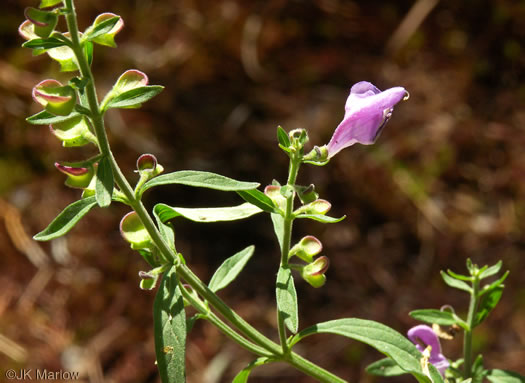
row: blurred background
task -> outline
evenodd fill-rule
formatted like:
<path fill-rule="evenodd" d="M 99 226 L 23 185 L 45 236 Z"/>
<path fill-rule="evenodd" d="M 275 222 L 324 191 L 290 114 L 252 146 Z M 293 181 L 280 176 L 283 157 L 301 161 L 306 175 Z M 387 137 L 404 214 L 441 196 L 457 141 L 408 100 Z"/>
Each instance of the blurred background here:
<path fill-rule="evenodd" d="M 317 322 L 344 317 L 359 317 L 383 322 L 403 333 L 417 323 L 407 315 L 411 310 L 452 305 L 459 314 L 467 313 L 467 295 L 444 285 L 438 272 L 449 268 L 463 274 L 467 257 L 481 266 L 503 260 L 504 270 L 511 270 L 501 302 L 485 323 L 476 330 L 475 352 L 483 352 L 486 367 L 509 369 L 525 374 L 525 108 L 524 62 L 525 0 L 477 0 L 317 1 L 95 0 L 77 2 L 81 29 L 87 28 L 98 14 L 107 11 L 121 15 L 126 25 L 117 37 L 118 49 L 96 46 L 93 68 L 101 97 L 124 70 L 136 68 L 148 73 L 151 84 L 165 85 L 164 92 L 139 110 L 112 111 L 106 116 L 113 151 L 131 180 L 137 156 L 146 152 L 154 153 L 166 170 L 199 169 L 265 185 L 275 179 L 286 182 L 287 158 L 276 145 L 276 127 L 308 129 L 311 145 L 326 144 L 343 115 L 343 107 L 351 85 L 365 79 L 383 89 L 403 85 L 411 94 L 410 100 L 399 104 L 377 144 L 369 147 L 357 145 L 340 153 L 324 168 L 304 166 L 298 180 L 302 184 L 315 183 L 322 197 L 332 202 L 332 216 L 348 215 L 342 223 L 331 225 L 297 221 L 293 239 L 309 234 L 318 236 L 331 263 L 326 285 L 318 290 L 297 279 L 302 329 Z M 46 55 L 33 57 L 16 32 L 26 6 L 37 6 L 37 0 L 4 0 L 0 20 L 0 223 L 0 369 L 27 367 L 79 371 L 84 382 L 157 382 L 152 327 L 153 292 L 140 291 L 138 273 L 148 266 L 121 238 L 117 226 L 127 208 L 114 204 L 108 209 L 94 209 L 66 237 L 47 243 L 36 243 L 30 238 L 45 227 L 67 204 L 79 198 L 79 191 L 64 187 L 64 177 L 52 166 L 56 160 L 78 160 L 94 154 L 94 148 L 64 149 L 45 126 L 30 126 L 24 118 L 41 110 L 31 99 L 30 89 L 44 78 L 69 79 Z M 197 274 L 206 282 L 223 259 L 254 243 L 256 253 L 240 277 L 219 295 L 251 323 L 275 339 L 274 283 L 279 257 L 269 218 L 261 215 L 239 223 L 201 225 L 176 221 L 177 245 Z M 227 382 L 253 358 L 206 323 L 197 323 L 189 337 L 187 356 L 188 383 Z M 309 338 L 297 346 L 297 351 L 352 382 L 387 382 L 367 375 L 362 369 L 382 356 L 369 347 L 344 338 L 326 335 Z M 236 195 L 167 185 L 146 193 L 145 202 L 149 207 L 158 202 L 181 206 L 223 206 L 241 201 Z M 287 366 L 276 364 L 254 370 L 250 382 L 311 382 Z M 462 340 L 459 336 L 442 344 L 445 355 L 456 360 L 461 354 Z M 406 376 L 390 382 L 410 381 Z"/>

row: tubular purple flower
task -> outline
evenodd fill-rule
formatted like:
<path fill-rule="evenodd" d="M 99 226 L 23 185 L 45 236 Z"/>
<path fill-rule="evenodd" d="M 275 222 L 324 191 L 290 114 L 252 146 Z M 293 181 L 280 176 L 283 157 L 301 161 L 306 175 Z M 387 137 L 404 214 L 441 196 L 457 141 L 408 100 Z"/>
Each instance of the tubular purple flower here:
<path fill-rule="evenodd" d="M 434 365 L 439 372 L 444 376 L 445 371 L 449 366 L 450 364 L 445 356 L 441 352 L 441 347 L 438 335 L 434 332 L 432 328 L 426 325 L 419 325 L 411 328 L 408 332 L 408 338 L 415 344 L 417 349 L 422 352 L 429 346 L 431 347 L 429 362 Z"/>
<path fill-rule="evenodd" d="M 327 147 L 329 159 L 341 150 L 356 143 L 367 145 L 373 144 L 380 134 L 383 128 L 391 116 L 394 107 L 399 101 L 408 99 L 408 92 L 402 87 L 396 87 L 381 91 L 371 83 L 365 81 L 361 81 L 353 85 L 345 106 L 345 114 L 343 120 L 336 129 Z"/>

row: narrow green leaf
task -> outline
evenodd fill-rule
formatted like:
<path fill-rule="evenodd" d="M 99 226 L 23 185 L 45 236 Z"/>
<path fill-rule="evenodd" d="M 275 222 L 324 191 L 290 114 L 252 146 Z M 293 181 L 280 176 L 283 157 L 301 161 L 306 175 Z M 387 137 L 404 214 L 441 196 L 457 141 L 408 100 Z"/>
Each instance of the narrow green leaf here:
<path fill-rule="evenodd" d="M 274 229 L 279 245 L 280 250 L 282 251 L 283 247 L 284 229 L 284 218 L 279 214 L 272 213 L 271 216 L 272 221 Z"/>
<path fill-rule="evenodd" d="M 418 310 L 410 311 L 409 315 L 413 318 L 420 321 L 432 324 L 437 324 L 447 326 L 449 326 L 457 323 L 453 313 L 448 311 L 442 311 L 435 309 L 422 309 Z"/>
<path fill-rule="evenodd" d="M 503 290 L 503 286 L 499 286 L 492 289 L 486 294 L 482 297 L 476 314 L 473 326 L 474 328 L 483 322 L 498 303 L 502 295 Z"/>
<path fill-rule="evenodd" d="M 495 383 L 525 383 L 525 377 L 515 372 L 511 371 L 497 369 L 493 369 L 488 372 L 486 377 L 490 382 Z"/>
<path fill-rule="evenodd" d="M 448 274 L 454 278 L 460 280 L 470 282 L 474 281 L 472 276 L 467 276 L 453 272 L 452 270 L 447 270 Z"/>
<path fill-rule="evenodd" d="M 388 377 L 393 376 L 397 376 L 409 373 L 402 369 L 396 362 L 389 358 L 384 358 L 373 363 L 366 367 L 366 372 L 372 375 Z"/>
<path fill-rule="evenodd" d="M 238 191 L 255 189 L 260 185 L 259 183 L 238 181 L 218 174 L 208 172 L 185 170 L 161 175 L 152 179 L 145 184 L 141 190 L 143 192 L 153 187 L 162 185 L 177 184 L 196 187 L 208 188 L 223 191 Z"/>
<path fill-rule="evenodd" d="M 112 198 L 114 183 L 113 173 L 112 171 L 110 159 L 106 156 L 101 159 L 98 165 L 96 176 L 96 183 L 95 187 L 96 197 L 97 202 L 100 207 L 106 207 L 110 205 Z"/>
<path fill-rule="evenodd" d="M 76 117 L 80 114 L 73 112 L 66 116 L 58 116 L 48 112 L 44 110 L 36 114 L 26 118 L 26 121 L 32 124 L 37 125 L 45 125 L 54 124 L 67 121 Z"/>
<path fill-rule="evenodd" d="M 431 379 L 425 375 L 421 368 L 420 362 L 422 355 L 410 341 L 398 332 L 382 324 L 373 321 L 354 318 L 346 318 L 320 323 L 299 332 L 292 340 L 293 345 L 305 337 L 315 334 L 324 333 L 331 333 L 347 337 L 369 345 L 373 347 L 390 358 L 405 371 L 415 376 L 421 382 L 432 383 L 443 383 L 443 379 L 438 371 L 433 365 L 428 365 Z"/>
<path fill-rule="evenodd" d="M 503 275 L 502 277 L 488 285 L 485 285 L 482 290 L 481 289 L 480 296 L 481 296 L 490 292 L 494 289 L 498 288 L 499 286 L 504 287 L 503 283 L 509 274 L 509 271 L 506 271 Z"/>
<path fill-rule="evenodd" d="M 121 108 L 140 107 L 141 104 L 151 99 L 160 93 L 164 88 L 163 86 L 154 85 L 150 86 L 145 86 L 132 89 L 128 91 L 124 92 L 113 98 L 108 102 L 105 109 L 112 108 Z"/>
<path fill-rule="evenodd" d="M 280 267 L 277 277 L 276 288 L 276 294 L 277 306 L 281 316 L 284 318 L 284 323 L 292 333 L 297 333 L 299 321 L 298 316 L 298 309 L 297 296 L 295 288 L 293 276 L 289 267 Z"/>
<path fill-rule="evenodd" d="M 160 376 L 163 383 L 182 383 L 186 381 L 185 366 L 186 330 L 186 318 L 182 294 L 179 285 L 175 267 L 172 267 L 163 277 L 161 284 L 157 292 L 154 303 L 154 331 L 156 358 Z"/>
<path fill-rule="evenodd" d="M 85 38 L 88 40 L 92 40 L 99 36 L 104 34 L 110 32 L 120 19 L 120 16 L 117 16 L 110 18 L 101 22 L 88 32 Z"/>
<path fill-rule="evenodd" d="M 36 49 L 50 49 L 65 46 L 66 44 L 65 42 L 53 37 L 48 37 L 50 38 L 38 39 L 33 39 L 28 41 L 21 45 L 25 48 Z"/>
<path fill-rule="evenodd" d="M 486 269 L 482 272 L 480 273 L 479 278 L 480 279 L 484 279 L 494 275 L 498 273 L 501 269 L 502 265 L 502 261 L 501 260 L 494 265 Z"/>
<path fill-rule="evenodd" d="M 248 382 L 248 378 L 252 370 L 256 367 L 267 363 L 271 361 L 272 360 L 266 357 L 259 357 L 238 373 L 233 380 L 232 383 L 246 383 Z"/>
<path fill-rule="evenodd" d="M 175 233 L 173 227 L 169 223 L 167 224 L 163 222 L 162 221 L 159 216 L 155 208 L 153 212 L 160 232 L 163 238 L 168 244 L 171 249 L 176 253 L 175 240 Z"/>
<path fill-rule="evenodd" d="M 284 148 L 288 148 L 291 144 L 289 136 L 284 129 L 280 126 L 278 126 L 277 129 L 277 135 L 278 143 L 284 147 Z"/>
<path fill-rule="evenodd" d="M 79 200 L 69 205 L 42 231 L 34 236 L 33 238 L 38 241 L 48 241 L 64 235 L 85 215 L 97 204 L 95 197 L 94 196 Z"/>
<path fill-rule="evenodd" d="M 471 293 L 472 290 L 470 286 L 466 283 L 464 281 L 458 280 L 445 273 L 444 271 L 441 271 L 441 275 L 445 283 L 449 286 L 458 289 L 466 291 L 470 293 Z"/>
<path fill-rule="evenodd" d="M 244 204 L 232 207 L 208 208 L 191 208 L 173 207 L 163 204 L 157 204 L 154 209 L 157 213 L 163 222 L 181 216 L 192 221 L 205 223 L 210 222 L 231 221 L 243 219 L 247 218 L 255 214 L 262 212 L 262 210 L 252 204 L 244 203 Z"/>
<path fill-rule="evenodd" d="M 49 7 L 62 3 L 62 0 L 41 0 L 41 2 L 39 6 L 39 8 L 44 8 Z"/>
<path fill-rule="evenodd" d="M 271 199 L 265 194 L 257 189 L 250 190 L 238 191 L 236 192 L 246 201 L 258 207 L 265 212 L 272 213 L 277 213 L 278 211 L 275 205 Z"/>
<path fill-rule="evenodd" d="M 255 249 L 254 246 L 250 246 L 230 257 L 223 262 L 215 272 L 210 281 L 209 287 L 214 293 L 224 288 L 234 280 L 242 270 L 253 254 Z"/>
<path fill-rule="evenodd" d="M 343 216 L 339 218 L 332 217 L 318 214 L 300 214 L 295 217 L 297 218 L 302 218 L 311 219 L 319 222 L 326 223 L 336 223 L 341 221 L 347 217 Z"/>

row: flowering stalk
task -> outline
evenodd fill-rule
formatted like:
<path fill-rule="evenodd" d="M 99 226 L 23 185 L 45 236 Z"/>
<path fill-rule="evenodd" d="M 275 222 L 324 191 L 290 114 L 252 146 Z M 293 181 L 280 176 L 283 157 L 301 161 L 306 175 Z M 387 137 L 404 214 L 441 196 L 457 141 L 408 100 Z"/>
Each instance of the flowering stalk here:
<path fill-rule="evenodd" d="M 243 337 L 209 310 L 205 310 L 194 302 L 196 308 L 212 323 L 233 340 L 244 348 L 257 354 L 266 356 L 271 355 L 272 359 L 285 361 L 297 369 L 321 382 L 332 383 L 344 383 L 345 381 L 326 370 L 287 349 L 283 352 L 287 346 L 280 346 L 266 337 L 244 320 L 225 303 L 184 264 L 163 238 L 150 215 L 122 172 L 111 151 L 104 125 L 103 112 L 100 107 L 96 92 L 94 78 L 81 46 L 77 21 L 73 0 L 64 0 L 67 24 L 71 38 L 71 48 L 74 53 L 81 75 L 88 81 L 85 87 L 87 104 L 82 106 L 88 109 L 93 125 L 102 157 L 108 158 L 112 168 L 115 182 L 124 198 L 123 199 L 137 214 L 150 237 L 165 259 L 169 260 L 176 268 L 176 273 L 213 307 L 229 321 L 244 337 Z M 287 243 L 284 247 L 282 260 L 286 265 L 290 244 L 293 203 L 294 194 L 287 201 L 287 238 Z M 292 163 L 289 179 L 289 184 L 294 185 L 300 161 L 296 158 Z M 280 345 L 286 345 L 285 333 Z M 191 296 L 186 297 L 191 303 Z"/>
<path fill-rule="evenodd" d="M 470 298 L 469 309 L 467 319 L 467 328 L 464 332 L 463 347 L 463 356 L 464 360 L 463 373 L 463 378 L 467 379 L 472 377 L 472 337 L 473 329 L 475 325 L 475 317 L 478 309 L 479 301 L 479 296 L 480 280 L 477 273 L 473 275 L 472 288 Z"/>

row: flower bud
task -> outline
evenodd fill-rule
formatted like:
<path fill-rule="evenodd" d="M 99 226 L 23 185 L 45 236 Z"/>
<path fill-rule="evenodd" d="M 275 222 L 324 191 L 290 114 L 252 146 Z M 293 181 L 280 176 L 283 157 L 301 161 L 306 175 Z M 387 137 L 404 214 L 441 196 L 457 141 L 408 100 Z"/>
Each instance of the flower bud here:
<path fill-rule="evenodd" d="M 122 236 L 125 240 L 131 244 L 131 248 L 135 250 L 144 249 L 150 248 L 152 245 L 152 241 L 150 236 L 136 212 L 132 211 L 123 217 L 120 223 L 120 231 Z"/>
<path fill-rule="evenodd" d="M 72 147 L 83 146 L 91 142 L 96 144 L 97 139 L 90 130 L 83 116 L 78 115 L 73 118 L 57 123 L 50 125 L 51 132 L 60 140 L 61 140 L 64 147 Z"/>
<path fill-rule="evenodd" d="M 143 175 L 147 177 L 147 178 L 151 178 L 163 172 L 164 168 L 158 163 L 156 157 L 152 154 L 142 154 L 137 160 L 136 167 L 137 165 L 137 170 L 141 176 Z"/>
<path fill-rule="evenodd" d="M 282 211 L 286 208 L 286 199 L 281 193 L 281 186 L 275 185 L 269 185 L 265 187 L 264 192 Z"/>
<path fill-rule="evenodd" d="M 331 204 L 327 201 L 323 199 L 318 199 L 308 204 L 303 206 L 296 211 L 295 214 L 306 214 L 325 215 L 331 208 Z"/>
<path fill-rule="evenodd" d="M 35 101 L 43 106 L 47 111 L 56 115 L 65 116 L 69 115 L 73 110 L 76 103 L 76 97 L 74 89 L 70 86 L 64 86 L 58 81 L 52 79 L 48 79 L 42 81 L 33 88 L 32 96 Z"/>
<path fill-rule="evenodd" d="M 327 270 L 329 266 L 329 259 L 325 256 L 321 256 L 313 262 L 303 267 L 301 271 L 301 275 L 305 281 L 306 281 L 311 285 L 316 288 L 320 287 L 324 285 L 326 281 L 326 277 L 324 274 Z"/>
<path fill-rule="evenodd" d="M 26 19 L 31 22 L 34 26 L 33 30 L 36 35 L 41 38 L 47 38 L 53 31 L 57 24 L 58 20 L 58 16 L 56 12 L 51 11 L 45 11 L 30 7 L 27 7 L 24 12 Z"/>
<path fill-rule="evenodd" d="M 61 172 L 67 175 L 67 180 L 66 178 L 65 184 L 70 187 L 83 189 L 87 187 L 91 182 L 94 177 L 94 169 L 92 166 L 88 167 L 75 167 L 59 164 L 61 163 L 55 162 L 55 167 Z"/>
<path fill-rule="evenodd" d="M 92 39 L 92 41 L 101 45 L 112 47 L 116 47 L 114 39 L 115 35 L 123 29 L 124 23 L 121 17 L 117 15 L 112 13 L 105 13 L 98 15 L 92 25 L 85 33 L 88 34 L 99 25 L 108 20 L 117 17 L 119 17 L 119 19 L 113 27 L 112 29 L 107 32 L 97 36 Z"/>
<path fill-rule="evenodd" d="M 289 257 L 296 256 L 305 261 L 309 263 L 313 261 L 313 257 L 319 254 L 322 250 L 322 243 L 315 237 L 310 235 L 303 238 L 295 245 L 291 248 L 289 253 Z"/>
<path fill-rule="evenodd" d="M 323 147 L 314 146 L 314 147 L 308 154 L 303 157 L 303 161 L 307 163 L 315 165 L 320 166 L 326 165 L 329 161 L 329 153 L 326 145 L 321 146 Z"/>

